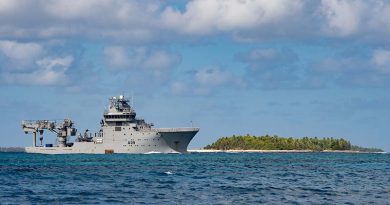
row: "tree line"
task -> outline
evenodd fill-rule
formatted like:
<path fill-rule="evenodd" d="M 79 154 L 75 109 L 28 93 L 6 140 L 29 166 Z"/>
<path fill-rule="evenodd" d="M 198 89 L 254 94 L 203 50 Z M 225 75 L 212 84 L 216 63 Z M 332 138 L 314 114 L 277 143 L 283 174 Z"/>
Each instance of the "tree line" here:
<path fill-rule="evenodd" d="M 380 152 L 384 150 L 373 148 L 365 148 L 357 146 L 352 145 L 349 141 L 342 138 L 324 137 L 326 138 L 310 137 L 296 138 L 288 137 L 290 138 L 275 136 L 277 135 L 272 136 L 268 135 L 262 136 L 252 136 L 248 135 L 244 136 L 236 136 L 234 135 L 230 137 L 222 137 L 213 143 L 203 148 L 205 149 L 228 150 L 311 150 L 315 151 L 332 150 L 342 150 L 363 151 Z"/>

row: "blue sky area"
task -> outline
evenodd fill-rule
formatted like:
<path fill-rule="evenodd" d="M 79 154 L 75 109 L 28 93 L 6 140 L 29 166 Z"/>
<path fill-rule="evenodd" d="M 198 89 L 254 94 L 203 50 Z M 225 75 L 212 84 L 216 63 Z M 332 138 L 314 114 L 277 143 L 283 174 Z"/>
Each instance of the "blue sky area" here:
<path fill-rule="evenodd" d="M 91 0 L 78 1 L 58 0 L 54 1 L 0 0 L 0 86 L 1 128 L 0 146 L 26 146 L 31 144 L 31 137 L 21 132 L 20 123 L 22 119 L 57 119 L 72 118 L 79 130 L 98 130 L 103 111 L 110 96 L 134 93 L 136 114 L 159 127 L 191 126 L 191 122 L 202 129 L 190 144 L 191 148 L 203 147 L 220 137 L 241 134 L 263 135 L 267 134 L 294 137 L 314 136 L 321 137 L 343 137 L 358 145 L 370 147 L 378 147 L 390 151 L 389 123 L 390 119 L 390 39 L 390 2 L 383 0 L 239 0 L 157 1 Z"/>

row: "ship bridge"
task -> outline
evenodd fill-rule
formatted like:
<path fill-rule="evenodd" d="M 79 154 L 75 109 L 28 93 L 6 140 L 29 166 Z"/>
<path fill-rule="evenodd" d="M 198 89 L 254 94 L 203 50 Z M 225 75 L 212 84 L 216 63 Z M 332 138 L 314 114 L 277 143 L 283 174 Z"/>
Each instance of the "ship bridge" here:
<path fill-rule="evenodd" d="M 109 107 L 104 113 L 104 120 L 107 122 L 130 122 L 135 121 L 136 113 L 129 104 L 129 100 L 127 99 L 122 95 L 118 96 L 120 97 L 113 97 L 109 99 L 110 101 Z"/>

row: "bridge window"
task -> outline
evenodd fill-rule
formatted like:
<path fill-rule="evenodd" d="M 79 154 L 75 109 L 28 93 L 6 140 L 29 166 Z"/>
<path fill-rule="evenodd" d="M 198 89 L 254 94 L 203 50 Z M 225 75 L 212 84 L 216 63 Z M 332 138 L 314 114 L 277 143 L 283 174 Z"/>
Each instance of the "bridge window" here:
<path fill-rule="evenodd" d="M 131 117 L 131 115 L 105 115 L 104 117 L 107 119 L 127 119 Z"/>

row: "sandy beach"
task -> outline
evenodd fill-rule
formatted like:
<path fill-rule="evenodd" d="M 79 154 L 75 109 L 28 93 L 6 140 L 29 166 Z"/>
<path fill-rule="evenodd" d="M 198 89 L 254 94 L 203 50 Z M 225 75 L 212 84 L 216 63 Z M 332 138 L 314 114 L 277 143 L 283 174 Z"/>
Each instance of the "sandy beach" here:
<path fill-rule="evenodd" d="M 188 152 L 193 153 L 306 153 L 317 152 L 336 153 L 379 153 L 384 154 L 388 152 L 367 152 L 348 150 L 325 150 L 321 151 L 307 150 L 221 150 L 203 149 L 189 149 Z"/>

